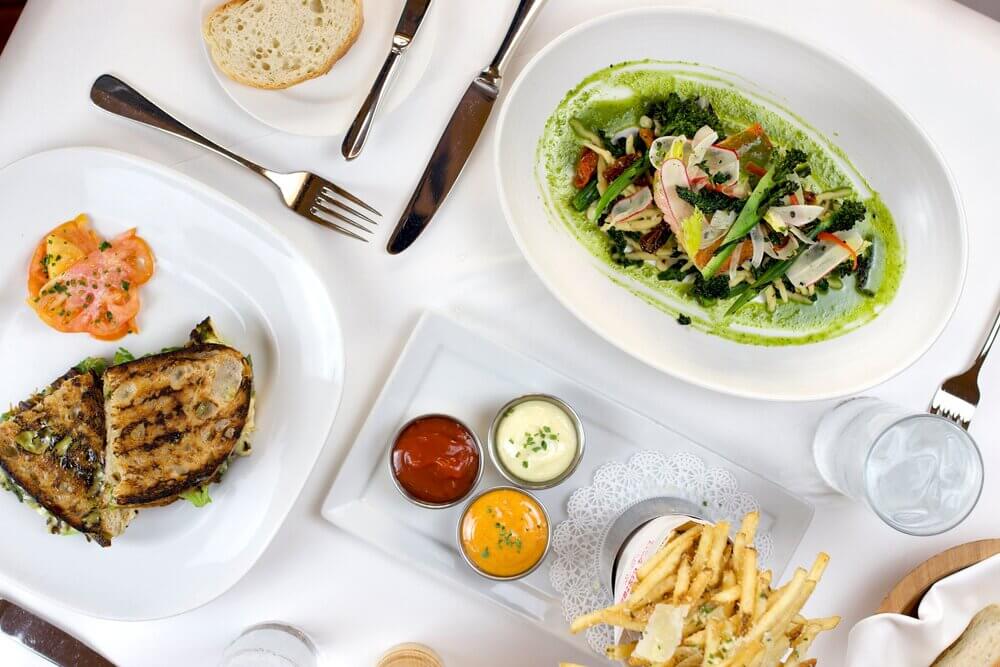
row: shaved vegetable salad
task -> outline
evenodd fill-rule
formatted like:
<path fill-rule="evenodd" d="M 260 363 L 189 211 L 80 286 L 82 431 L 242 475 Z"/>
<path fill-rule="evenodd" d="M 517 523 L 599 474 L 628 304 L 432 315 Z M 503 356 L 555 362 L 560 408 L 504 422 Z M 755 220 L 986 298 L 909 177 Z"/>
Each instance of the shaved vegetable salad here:
<path fill-rule="evenodd" d="M 703 327 L 720 334 L 736 321 L 758 328 L 803 328 L 804 334 L 745 342 L 810 342 L 853 327 L 851 320 L 871 319 L 897 289 L 902 264 L 899 241 L 889 213 L 874 194 L 866 202 L 826 152 L 790 129 L 787 121 L 756 107 L 733 91 L 679 82 L 661 72 L 662 92 L 657 89 L 655 75 L 635 80 L 636 96 L 613 102 L 586 100 L 573 104 L 574 90 L 551 119 L 539 151 L 543 157 L 572 158 L 572 169 L 549 169 L 549 175 L 565 181 L 553 185 L 565 198 L 560 205 L 577 217 L 575 233 L 600 232 L 606 239 L 602 249 L 610 263 L 625 272 L 670 285 L 673 293 L 697 303 L 700 308 L 676 313 L 683 324 L 700 319 Z M 815 308 L 818 318 L 794 314 Z M 553 123 L 564 123 L 566 128 L 554 133 Z"/>

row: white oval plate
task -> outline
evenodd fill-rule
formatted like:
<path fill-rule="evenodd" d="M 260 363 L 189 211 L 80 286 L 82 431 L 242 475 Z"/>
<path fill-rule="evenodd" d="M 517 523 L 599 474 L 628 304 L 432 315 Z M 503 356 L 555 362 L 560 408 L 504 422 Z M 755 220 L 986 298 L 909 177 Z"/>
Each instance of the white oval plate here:
<path fill-rule="evenodd" d="M 268 545 L 298 495 L 328 435 L 340 399 L 344 365 L 341 332 L 336 313 L 322 281 L 292 246 L 254 214 L 186 176 L 136 157 L 103 149 L 73 148 L 39 153 L 0 170 L 0 313 L 0 402 L 15 402 L 47 384 L 88 355 L 110 356 L 120 344 L 136 355 L 183 343 L 194 324 L 210 314 L 223 338 L 253 358 L 258 405 L 252 456 L 235 461 L 222 483 L 211 487 L 212 502 L 200 510 L 185 502 L 140 512 L 125 533 L 106 550 L 77 536 L 58 537 L 47 534 L 43 518 L 19 504 L 13 494 L 0 492 L 0 532 L 5 538 L 0 554 L 0 577 L 87 615 L 126 620 L 152 619 L 184 612 L 210 601 L 238 582 Z M 143 305 L 137 320 L 142 332 L 113 342 L 96 341 L 85 334 L 61 334 L 45 326 L 25 303 L 26 268 L 34 246 L 49 229 L 81 212 L 90 216 L 97 232 L 107 238 L 135 225 L 158 259 L 156 273 L 142 290 Z"/>
<path fill-rule="evenodd" d="M 499 118 L 495 155 L 500 200 L 509 226 L 526 259 L 557 298 L 590 328 L 628 353 L 658 369 L 695 384 L 726 393 L 773 400 L 815 400 L 859 392 L 888 379 L 914 362 L 937 338 L 953 312 L 962 289 L 966 263 L 966 231 L 963 211 L 953 178 L 927 137 L 894 102 L 846 64 L 808 45 L 753 22 L 708 11 L 664 8 L 649 8 L 610 14 L 569 30 L 536 55 L 512 86 Z M 744 345 L 677 325 L 673 318 L 610 280 L 625 278 L 595 258 L 546 209 L 544 180 L 536 172 L 536 149 L 546 121 L 569 90 L 610 63 L 646 59 L 704 64 L 732 73 L 727 78 L 738 88 L 779 102 L 836 142 L 884 199 L 894 216 L 906 248 L 908 266 L 895 300 L 872 322 L 843 336 L 817 344 L 776 347 Z"/>
<path fill-rule="evenodd" d="M 285 89 L 270 90 L 257 88 L 234 81 L 224 74 L 215 64 L 202 35 L 202 20 L 225 0 L 202 0 L 197 30 L 208 64 L 223 89 L 243 110 L 258 120 L 276 129 L 293 134 L 311 136 L 334 136 L 345 132 L 361 107 L 391 47 L 392 37 L 406 0 L 363 0 L 364 25 L 356 42 L 344 56 L 336 62 L 328 73 Z M 433 2 L 403 58 L 399 71 L 379 109 L 376 124 L 406 99 L 418 84 L 431 59 L 437 35 L 437 11 Z"/>

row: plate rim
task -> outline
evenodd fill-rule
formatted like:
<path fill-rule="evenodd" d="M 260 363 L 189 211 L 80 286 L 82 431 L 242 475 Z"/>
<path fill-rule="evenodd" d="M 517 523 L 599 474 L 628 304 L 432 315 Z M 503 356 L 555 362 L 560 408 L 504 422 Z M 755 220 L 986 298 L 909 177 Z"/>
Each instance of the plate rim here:
<path fill-rule="evenodd" d="M 206 5 L 213 3 L 217 6 L 221 4 L 225 4 L 225 0 L 201 0 L 197 9 L 197 36 L 207 67 L 212 73 L 217 86 L 241 111 L 268 128 L 295 136 L 319 138 L 339 137 L 349 129 L 350 123 L 333 133 L 328 129 L 316 133 L 315 128 L 309 129 L 300 126 L 278 125 L 264 118 L 232 94 L 227 87 L 228 78 L 215 63 L 203 33 Z M 431 64 L 440 27 L 436 23 L 437 17 L 429 7 L 413 38 L 415 42 L 420 33 L 419 28 L 426 28 L 428 23 L 432 24 L 432 36 L 433 42 L 429 47 L 431 51 L 428 61 L 420 72 L 415 74 L 415 80 L 410 91 L 404 94 L 394 106 L 386 104 L 386 99 L 390 99 L 392 85 L 397 84 L 405 69 L 405 52 L 401 59 L 398 73 L 386 86 L 384 99 L 376 112 L 383 117 L 388 117 L 395 113 L 417 90 Z M 386 58 L 390 51 L 391 43 L 387 42 L 383 47 Z M 370 89 L 377 73 L 375 70 L 366 90 Z M 359 110 L 364 100 L 363 96 L 358 103 Z M 274 89 L 270 91 L 280 93 L 283 89 Z M 353 46 L 340 56 L 345 57 Z M 365 0 L 361 0 L 363 13 Z M 246 85 L 238 82 L 232 81 L 236 85 Z M 307 83 L 310 79 L 298 83 Z M 325 74 L 315 78 L 322 78 Z"/>
<path fill-rule="evenodd" d="M 580 322 L 605 341 L 642 363 L 670 376 L 702 388 L 733 396 L 772 402 L 808 402 L 832 399 L 863 392 L 894 378 L 917 363 L 938 341 L 953 318 L 964 292 L 968 273 L 968 252 L 969 234 L 964 202 L 957 182 L 951 169 L 937 145 L 926 131 L 901 104 L 852 64 L 839 55 L 799 39 L 787 31 L 741 15 L 705 8 L 666 6 L 651 6 L 614 11 L 592 18 L 561 33 L 535 54 L 520 72 L 504 98 L 497 121 L 497 129 L 493 142 L 493 166 L 497 175 L 496 184 L 504 219 L 523 257 L 550 293 Z M 957 214 L 959 250 L 959 275 L 946 312 L 927 339 L 894 368 L 868 380 L 845 383 L 840 389 L 790 393 L 779 390 L 755 391 L 751 388 L 705 379 L 693 373 L 676 370 L 664 363 L 644 358 L 637 353 L 620 346 L 557 290 L 526 249 L 526 243 L 514 224 L 501 171 L 503 140 L 512 103 L 527 77 L 548 55 L 577 34 L 602 24 L 639 15 L 687 15 L 732 22 L 792 41 L 800 47 L 833 62 L 866 85 L 887 104 L 901 116 L 924 142 L 943 171 Z"/>
<path fill-rule="evenodd" d="M 337 331 L 338 349 L 334 351 L 339 361 L 340 373 L 331 405 L 330 420 L 321 444 L 317 448 L 301 481 L 285 509 L 267 531 L 266 537 L 247 561 L 245 568 L 235 568 L 238 573 L 232 580 L 205 595 L 192 595 L 193 602 L 168 611 L 142 615 L 109 614 L 95 609 L 89 609 L 13 579 L 5 572 L 0 571 L 0 577 L 15 589 L 34 595 L 61 608 L 93 618 L 125 622 L 139 622 L 166 619 L 190 612 L 209 604 L 229 591 L 242 581 L 269 547 L 301 496 L 321 454 L 329 441 L 343 398 L 347 369 L 343 330 L 332 293 L 313 265 L 282 232 L 249 209 L 222 192 L 174 168 L 153 160 L 121 150 L 91 145 L 72 145 L 48 149 L 23 156 L 0 167 L 0 180 L 8 170 L 29 161 L 58 154 L 79 154 L 96 153 L 137 165 L 153 172 L 160 178 L 174 181 L 185 188 L 229 207 L 266 234 L 283 244 L 284 248 L 299 259 L 322 289 L 321 295 L 327 303 L 332 317 L 330 325 Z"/>

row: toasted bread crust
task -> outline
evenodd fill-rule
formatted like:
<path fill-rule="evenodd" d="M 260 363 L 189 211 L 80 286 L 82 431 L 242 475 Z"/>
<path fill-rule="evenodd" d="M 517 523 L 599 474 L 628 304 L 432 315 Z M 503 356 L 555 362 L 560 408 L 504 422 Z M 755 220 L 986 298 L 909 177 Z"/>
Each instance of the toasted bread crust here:
<path fill-rule="evenodd" d="M 227 346 L 211 343 L 201 343 L 108 368 L 104 376 L 105 413 L 108 449 L 107 479 L 109 486 L 109 501 L 118 506 L 138 507 L 168 504 L 179 494 L 210 481 L 238 444 L 248 417 L 252 392 L 252 368 L 240 352 Z"/>
<path fill-rule="evenodd" d="M 233 7 L 242 5 L 251 0 L 228 0 L 210 13 L 203 22 L 203 36 L 213 54 L 213 61 L 226 76 L 239 83 L 260 89 L 278 90 L 288 88 L 308 80 L 327 74 L 336 62 L 340 60 L 350 49 L 357 40 L 364 25 L 362 0 L 353 0 L 356 8 L 356 19 L 348 37 L 323 65 L 312 72 L 304 74 L 285 83 L 279 84 L 260 83 L 243 76 L 238 72 L 222 66 L 219 58 L 215 57 L 214 52 L 216 47 L 210 29 L 211 21 L 218 15 L 223 14 Z"/>

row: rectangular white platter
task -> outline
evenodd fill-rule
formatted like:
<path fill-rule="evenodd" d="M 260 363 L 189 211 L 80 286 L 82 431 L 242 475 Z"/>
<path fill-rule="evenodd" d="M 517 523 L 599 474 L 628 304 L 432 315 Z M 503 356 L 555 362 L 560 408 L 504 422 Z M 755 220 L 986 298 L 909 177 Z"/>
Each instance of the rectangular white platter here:
<path fill-rule="evenodd" d="M 420 320 L 362 428 L 322 507 L 324 518 L 378 548 L 399 555 L 430 572 L 489 599 L 568 642 L 584 647 L 583 640 L 569 637 L 558 594 L 549 581 L 549 562 L 517 582 L 492 582 L 480 577 L 466 565 L 456 543 L 457 525 L 463 505 L 441 510 L 429 510 L 412 505 L 399 494 L 390 478 L 387 458 L 390 438 L 405 421 L 426 413 L 448 413 L 470 426 L 485 443 L 487 430 L 497 410 L 511 398 L 528 393 L 548 393 L 562 398 L 576 410 L 584 424 L 587 441 L 586 455 L 574 475 L 558 487 L 536 493 L 549 513 L 553 529 L 567 517 L 567 501 L 574 490 L 592 483 L 594 470 L 611 461 L 625 462 L 638 451 L 653 449 L 667 453 L 688 452 L 702 459 L 707 466 L 725 469 L 734 474 L 740 489 L 756 498 L 761 508 L 761 531 L 769 531 L 774 544 L 769 564 L 778 580 L 811 521 L 814 508 L 784 489 L 656 422 L 526 356 L 489 341 L 442 316 L 427 312 Z M 488 460 L 479 491 L 505 482 Z"/>

